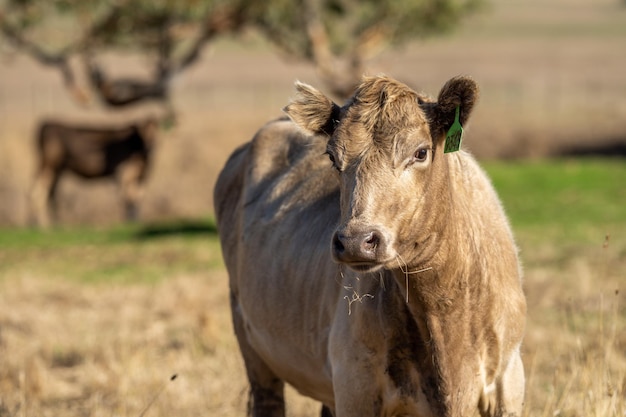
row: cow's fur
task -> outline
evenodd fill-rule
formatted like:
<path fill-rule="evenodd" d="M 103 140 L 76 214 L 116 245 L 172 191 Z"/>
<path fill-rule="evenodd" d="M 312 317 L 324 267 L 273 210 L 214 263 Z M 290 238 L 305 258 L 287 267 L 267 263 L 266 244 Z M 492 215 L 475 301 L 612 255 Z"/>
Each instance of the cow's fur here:
<path fill-rule="evenodd" d="M 123 201 L 127 220 L 134 220 L 137 214 L 137 204 L 141 194 L 142 186 L 149 166 L 150 158 L 158 128 L 157 119 L 150 118 L 141 122 L 121 127 L 102 127 L 74 125 L 55 121 L 45 121 L 39 126 L 36 145 L 39 159 L 38 170 L 31 193 L 31 201 L 36 220 L 40 226 L 47 227 L 50 223 L 49 205 L 56 206 L 55 193 L 60 177 L 66 170 L 86 179 L 113 177 L 117 180 Z"/>
<path fill-rule="evenodd" d="M 324 404 L 324 415 L 347 416 L 521 416 L 525 376 L 519 350 L 524 331 L 526 307 L 516 249 L 505 214 L 490 182 L 473 158 L 465 151 L 443 154 L 443 140 L 459 105 L 461 122 L 466 123 L 478 94 L 475 82 L 467 77 L 453 78 L 442 89 L 436 102 L 396 81 L 382 76 L 364 79 L 353 97 L 341 108 L 309 85 L 297 84 L 297 97 L 284 109 L 291 120 L 272 121 L 230 157 L 216 184 L 214 201 L 225 262 L 229 273 L 233 322 L 251 386 L 253 416 L 284 416 L 283 382 Z"/>

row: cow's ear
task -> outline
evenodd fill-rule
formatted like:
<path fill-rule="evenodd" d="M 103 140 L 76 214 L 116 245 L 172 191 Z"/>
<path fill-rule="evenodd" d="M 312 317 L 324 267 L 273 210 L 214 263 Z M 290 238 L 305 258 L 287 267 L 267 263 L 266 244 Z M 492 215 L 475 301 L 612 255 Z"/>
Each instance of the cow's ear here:
<path fill-rule="evenodd" d="M 310 86 L 300 82 L 296 82 L 296 95 L 291 101 L 283 110 L 291 119 L 292 121 L 302 129 L 313 134 L 321 134 L 332 135 L 339 121 L 340 113 L 340 107 L 322 93 Z"/>
<path fill-rule="evenodd" d="M 439 94 L 437 102 L 434 107 L 433 112 L 431 131 L 438 135 L 445 134 L 451 126 L 455 120 L 456 108 L 459 107 L 459 121 L 464 127 L 479 96 L 479 89 L 477 84 L 472 78 L 465 76 L 458 76 L 449 80 L 442 88 Z"/>

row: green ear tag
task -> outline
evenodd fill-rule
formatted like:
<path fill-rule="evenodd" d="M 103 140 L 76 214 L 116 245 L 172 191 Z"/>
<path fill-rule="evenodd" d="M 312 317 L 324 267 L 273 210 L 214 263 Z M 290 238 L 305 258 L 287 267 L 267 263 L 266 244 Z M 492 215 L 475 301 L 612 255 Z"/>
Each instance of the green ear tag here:
<path fill-rule="evenodd" d="M 448 131 L 446 135 L 445 143 L 444 148 L 444 153 L 448 153 L 455 152 L 460 150 L 463 133 L 463 129 L 460 123 L 459 118 L 460 108 L 458 105 L 456 108 L 455 119 L 452 125 Z"/>

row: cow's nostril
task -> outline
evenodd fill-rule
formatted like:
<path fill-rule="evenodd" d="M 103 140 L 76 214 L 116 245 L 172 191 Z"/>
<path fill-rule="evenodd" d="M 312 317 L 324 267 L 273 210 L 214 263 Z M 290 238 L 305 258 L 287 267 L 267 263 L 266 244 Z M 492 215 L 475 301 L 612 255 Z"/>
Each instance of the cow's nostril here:
<path fill-rule="evenodd" d="M 363 241 L 362 246 L 362 250 L 367 252 L 371 252 L 375 251 L 378 246 L 380 242 L 380 238 L 377 233 L 373 232 L 370 232 L 365 238 Z"/>
<path fill-rule="evenodd" d="M 340 254 L 344 252 L 345 251 L 345 247 L 343 243 L 342 244 L 341 239 L 338 234 L 335 234 L 333 241 L 333 248 L 335 252 L 335 253 Z"/>
<path fill-rule="evenodd" d="M 335 233 L 332 239 L 332 252 L 335 260 L 346 263 L 356 263 L 375 262 L 378 256 L 380 251 L 384 249 L 385 245 L 384 234 L 375 229 L 368 232 L 360 233 L 345 234 L 339 231 Z"/>

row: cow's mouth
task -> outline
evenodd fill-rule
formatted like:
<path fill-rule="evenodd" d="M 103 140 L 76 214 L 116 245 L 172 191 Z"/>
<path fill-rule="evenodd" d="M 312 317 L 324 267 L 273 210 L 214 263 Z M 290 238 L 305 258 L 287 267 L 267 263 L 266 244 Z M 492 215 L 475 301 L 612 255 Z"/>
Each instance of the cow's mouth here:
<path fill-rule="evenodd" d="M 378 270 L 385 265 L 380 263 L 364 262 L 352 262 L 350 263 L 343 263 L 348 267 L 359 273 L 369 273 L 374 272 Z"/>

